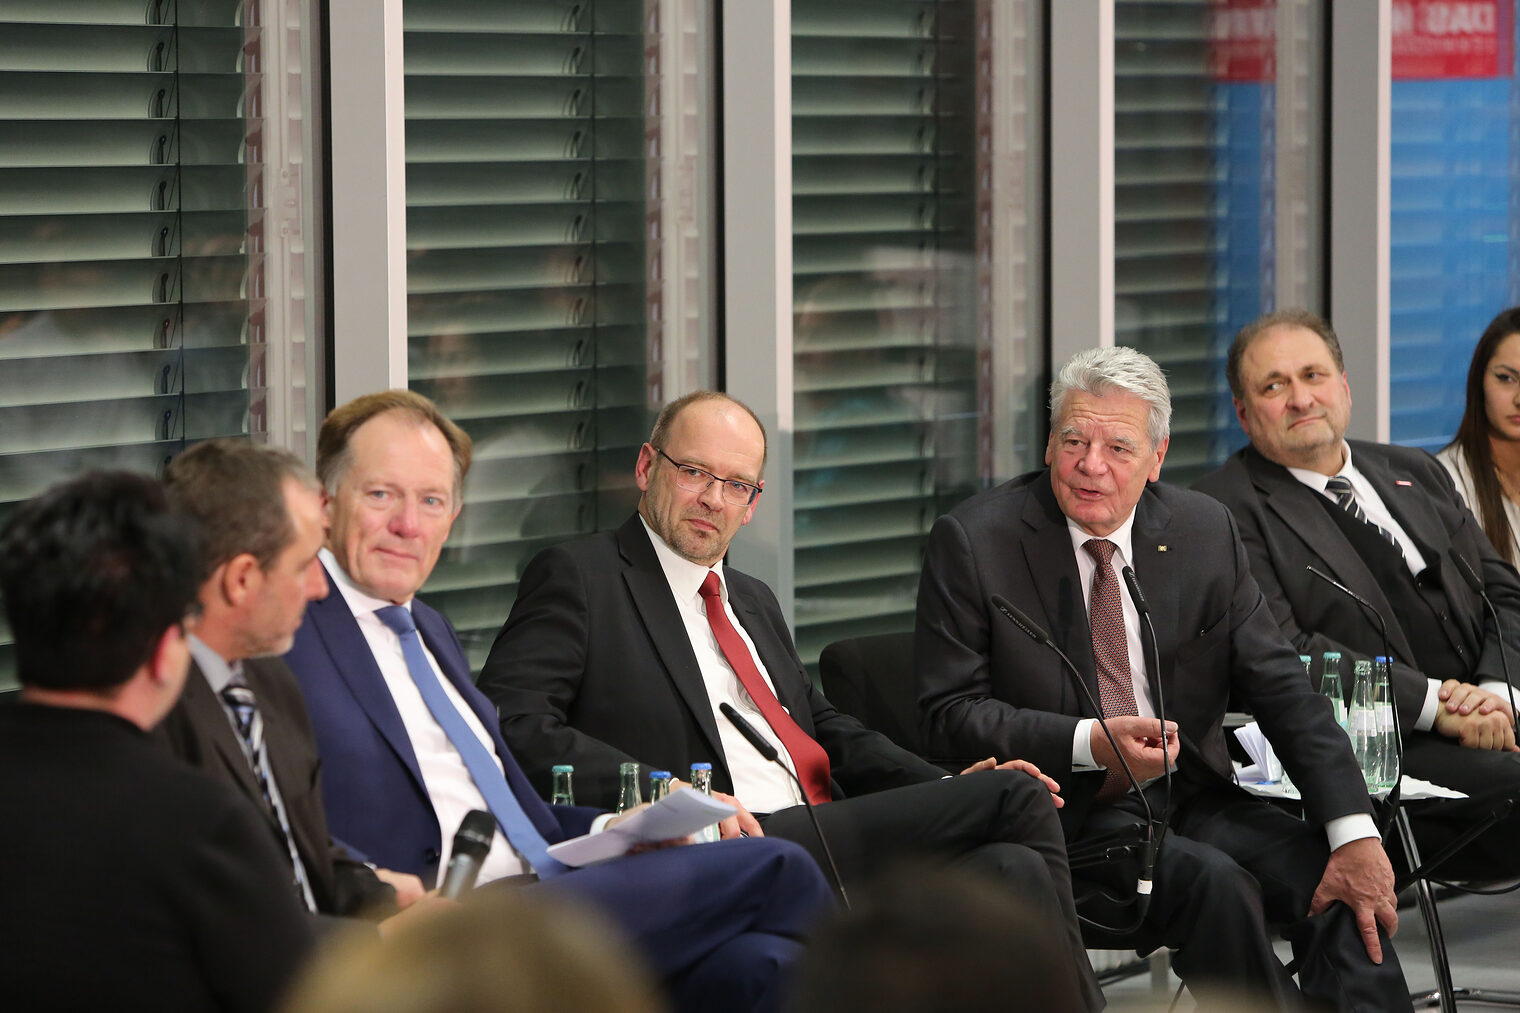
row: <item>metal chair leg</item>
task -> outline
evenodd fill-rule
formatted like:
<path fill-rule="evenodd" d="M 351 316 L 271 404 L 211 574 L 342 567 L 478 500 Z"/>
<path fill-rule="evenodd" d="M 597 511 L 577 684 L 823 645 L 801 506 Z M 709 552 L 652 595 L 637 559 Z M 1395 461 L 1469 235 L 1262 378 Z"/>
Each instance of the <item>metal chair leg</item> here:
<path fill-rule="evenodd" d="M 1413 882 L 1417 902 L 1427 932 L 1432 966 L 1436 982 L 1436 990 L 1410 994 L 1413 1005 L 1418 1008 L 1440 1007 L 1441 1013 L 1457 1013 L 1457 1001 L 1520 1008 L 1520 993 L 1501 990 L 1455 987 L 1452 980 L 1446 946 L 1433 891 L 1428 880 L 1421 877 Z M 1401 807 L 1397 810 L 1396 822 L 1402 847 L 1409 869 L 1420 868 L 1419 853 L 1406 810 Z"/>

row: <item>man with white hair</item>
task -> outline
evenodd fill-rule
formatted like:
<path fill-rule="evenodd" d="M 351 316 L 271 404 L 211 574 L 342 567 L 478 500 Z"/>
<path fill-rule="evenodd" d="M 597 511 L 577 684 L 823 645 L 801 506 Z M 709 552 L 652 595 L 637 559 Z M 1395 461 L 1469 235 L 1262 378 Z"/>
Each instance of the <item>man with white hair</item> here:
<path fill-rule="evenodd" d="M 1298 1005 L 1298 991 L 1272 951 L 1268 922 L 1288 924 L 1304 994 L 1342 1009 L 1410 1009 L 1409 998 L 1388 938 L 1396 927 L 1392 877 L 1350 747 L 1267 608 L 1227 511 L 1203 495 L 1156 483 L 1169 441 L 1170 395 L 1158 366 L 1140 352 L 1120 347 L 1080 352 L 1061 368 L 1051 388 L 1051 432 L 1043 469 L 973 497 L 939 520 L 930 536 L 918 605 L 915 652 L 930 748 L 1026 756 L 1046 771 L 1060 771 L 1068 802 L 1061 815 L 1072 849 L 1146 823 L 1146 801 L 1163 827 L 1148 910 L 1111 906 L 1101 918 L 1126 945 L 1175 947 L 1174 966 L 1203 1004 L 1249 989 L 1286 1007 Z M 1303 821 L 1247 795 L 1234 784 L 1221 721 L 1231 696 L 1249 705 L 1304 795 Z M 1106 862 L 1081 872 L 1125 899 L 1134 891 L 1135 862 Z M 997 597 L 1024 613 L 1072 661 L 1078 675 L 1002 613 Z M 1155 642 L 1141 635 L 1140 601 L 1123 587 L 1130 571 L 1148 597 Z M 1084 681 L 1108 721 L 1109 738 L 1075 679 Z M 1141 784 L 1145 802 L 1130 786 L 1125 764 Z"/>

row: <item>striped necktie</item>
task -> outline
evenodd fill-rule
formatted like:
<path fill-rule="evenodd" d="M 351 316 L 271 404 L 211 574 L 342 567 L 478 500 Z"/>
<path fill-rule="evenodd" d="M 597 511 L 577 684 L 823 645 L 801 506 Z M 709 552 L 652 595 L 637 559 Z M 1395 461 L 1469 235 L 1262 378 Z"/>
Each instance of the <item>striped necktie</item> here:
<path fill-rule="evenodd" d="M 221 690 L 220 697 L 233 719 L 234 725 L 240 737 L 245 757 L 258 783 L 267 811 L 273 815 L 281 830 L 293 871 L 293 885 L 309 911 L 315 912 L 317 908 L 307 872 L 297 850 L 284 804 L 273 776 L 264 739 L 262 717 L 255 694 L 245 681 L 240 670 L 234 669 L 229 683 Z"/>
<path fill-rule="evenodd" d="M 1325 487 L 1340 507 L 1354 518 L 1367 524 L 1379 533 L 1403 557 L 1403 550 L 1395 536 L 1388 530 L 1370 520 L 1358 501 L 1349 478 L 1341 474 L 1328 479 Z"/>
<path fill-rule="evenodd" d="M 1100 704 L 1106 717 L 1136 714 L 1138 709 L 1134 692 L 1127 637 L 1117 579 L 1112 566 L 1112 558 L 1117 546 L 1107 539 L 1089 539 L 1082 546 L 1096 562 L 1092 581 L 1089 605 L 1089 619 L 1093 650 L 1098 674 Z M 1121 766 L 1109 767 L 1097 797 L 1099 802 L 1112 802 L 1125 794 L 1130 788 L 1129 778 Z"/>

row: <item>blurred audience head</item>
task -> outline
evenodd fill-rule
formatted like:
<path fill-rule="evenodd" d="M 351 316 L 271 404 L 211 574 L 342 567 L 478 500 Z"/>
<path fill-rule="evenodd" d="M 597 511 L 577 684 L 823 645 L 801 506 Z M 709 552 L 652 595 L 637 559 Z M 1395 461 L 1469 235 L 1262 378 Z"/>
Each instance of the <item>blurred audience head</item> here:
<path fill-rule="evenodd" d="M 1067 1011 L 1085 1008 L 1071 975 L 1051 976 L 1046 969 L 1067 958 L 1056 940 L 1065 927 L 1040 924 L 997 880 L 971 869 L 926 865 L 900 865 L 861 890 L 852 890 L 852 910 L 838 912 L 816 930 L 801 963 L 791 1013 L 835 1013 L 842 1010 L 868 1010 L 872 1013 L 1005 1013 L 1009 1010 Z"/>
<path fill-rule="evenodd" d="M 170 682 L 182 681 L 189 654 L 184 647 L 184 622 L 195 609 L 200 565 L 194 537 L 182 517 L 173 512 L 163 488 L 153 479 L 126 472 L 90 472 L 55 486 L 20 505 L 0 531 L 0 589 L 15 642 L 17 673 L 24 690 L 108 693 L 130 682 L 146 666 L 154 667 Z"/>
<path fill-rule="evenodd" d="M 567 900 L 504 888 L 474 892 L 466 902 L 433 912 L 378 938 L 371 934 L 344 938 L 319 955 L 293 990 L 283 1013 L 634 1013 L 662 1013 L 666 1008 L 650 975 L 612 927 L 598 915 Z"/>

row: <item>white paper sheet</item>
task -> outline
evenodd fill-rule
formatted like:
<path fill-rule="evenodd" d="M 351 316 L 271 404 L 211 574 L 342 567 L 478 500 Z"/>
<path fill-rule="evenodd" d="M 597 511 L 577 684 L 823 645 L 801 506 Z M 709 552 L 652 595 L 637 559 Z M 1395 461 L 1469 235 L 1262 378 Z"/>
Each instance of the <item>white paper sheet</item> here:
<path fill-rule="evenodd" d="M 547 854 L 566 865 L 579 867 L 621 856 L 637 844 L 655 842 L 688 836 L 737 812 L 733 806 L 685 786 L 643 810 L 620 821 L 616 825 L 598 833 L 584 835 L 550 846 Z"/>

